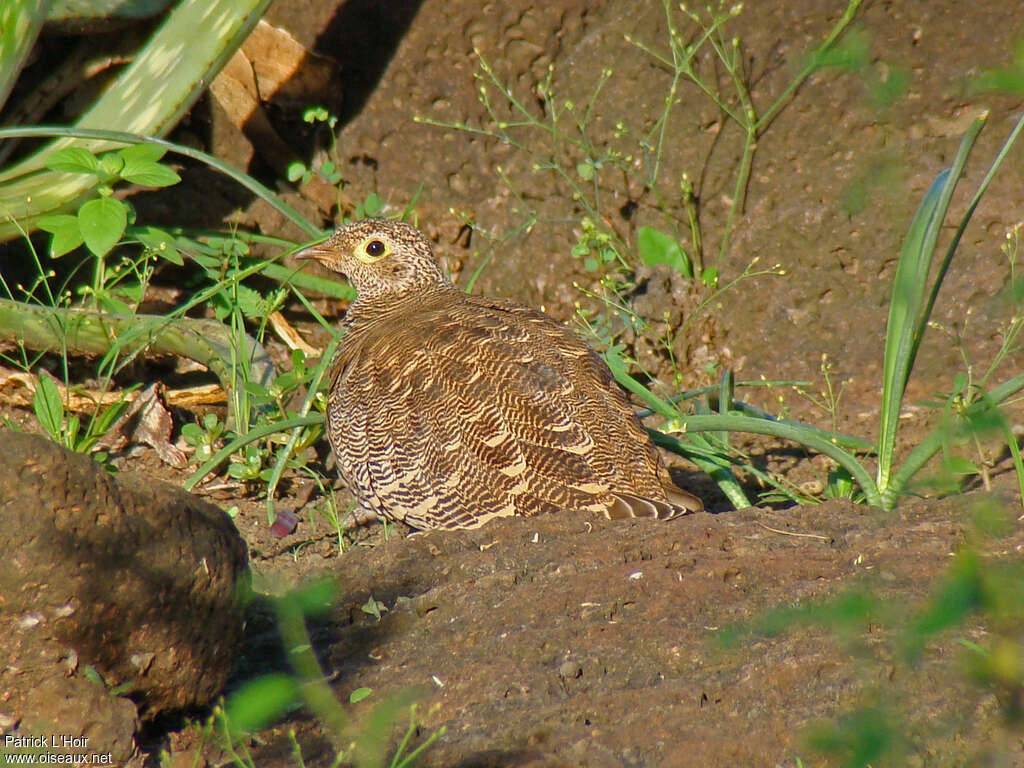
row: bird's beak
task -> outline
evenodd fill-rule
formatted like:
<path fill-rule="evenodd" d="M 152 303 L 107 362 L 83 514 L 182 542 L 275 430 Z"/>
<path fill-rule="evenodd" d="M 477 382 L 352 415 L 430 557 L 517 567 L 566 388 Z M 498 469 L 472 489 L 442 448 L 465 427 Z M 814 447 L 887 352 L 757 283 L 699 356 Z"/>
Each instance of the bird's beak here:
<path fill-rule="evenodd" d="M 301 261 L 312 260 L 323 263 L 332 256 L 331 250 L 326 247 L 324 241 L 307 247 L 295 253 L 294 258 Z"/>

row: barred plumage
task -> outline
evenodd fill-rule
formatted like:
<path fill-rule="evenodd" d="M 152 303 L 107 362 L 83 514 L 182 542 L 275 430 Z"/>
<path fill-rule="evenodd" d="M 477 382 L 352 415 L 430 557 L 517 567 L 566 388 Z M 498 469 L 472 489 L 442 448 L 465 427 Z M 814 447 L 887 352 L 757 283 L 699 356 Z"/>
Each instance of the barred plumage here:
<path fill-rule="evenodd" d="M 578 336 L 545 314 L 511 301 L 467 295 L 454 286 L 436 263 L 428 240 L 410 224 L 373 218 L 345 226 L 326 241 L 299 254 L 347 276 L 360 294 L 344 318 L 345 333 L 333 363 L 326 426 L 341 475 L 365 510 L 423 529 L 474 528 L 496 517 L 573 509 L 586 510 L 609 517 L 655 517 L 666 519 L 704 508 L 698 498 L 672 485 L 655 447 L 604 363 Z"/>

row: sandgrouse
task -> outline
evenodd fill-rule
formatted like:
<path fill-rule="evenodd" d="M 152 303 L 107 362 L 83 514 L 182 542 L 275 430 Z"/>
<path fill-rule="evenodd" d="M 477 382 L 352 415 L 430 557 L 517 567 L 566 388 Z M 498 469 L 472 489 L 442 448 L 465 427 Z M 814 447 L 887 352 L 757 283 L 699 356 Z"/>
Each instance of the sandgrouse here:
<path fill-rule="evenodd" d="M 394 220 L 370 219 L 344 226 L 323 242 L 298 253 L 348 277 L 359 293 L 344 317 L 344 334 L 332 366 L 327 411 L 327 430 L 341 476 L 365 511 L 421 529 L 475 528 L 494 518 L 566 510 L 587 510 L 610 518 L 643 517 L 670 518 L 704 508 L 697 497 L 673 486 L 653 444 L 606 365 L 580 337 L 545 314 L 512 301 L 469 295 L 458 289 L 435 262 L 429 241 L 412 225 Z"/>

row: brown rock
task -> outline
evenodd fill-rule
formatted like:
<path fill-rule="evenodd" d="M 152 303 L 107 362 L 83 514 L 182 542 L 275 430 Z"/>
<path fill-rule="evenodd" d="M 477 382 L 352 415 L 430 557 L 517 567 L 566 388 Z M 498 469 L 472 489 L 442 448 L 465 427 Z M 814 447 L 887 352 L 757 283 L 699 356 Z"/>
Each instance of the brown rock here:
<path fill-rule="evenodd" d="M 60 719 L 62 732 L 86 731 L 91 723 L 65 718 L 66 710 L 90 711 L 101 706 L 83 693 L 91 685 L 103 693 L 99 701 L 117 702 L 100 687 L 82 677 L 88 666 L 97 673 L 108 688 L 135 701 L 144 719 L 165 710 L 195 706 L 209 701 L 226 683 L 242 630 L 241 600 L 248 587 L 247 550 L 229 518 L 217 507 L 172 486 L 130 473 L 112 476 L 87 456 L 72 453 L 41 437 L 3 430 L 0 434 L 0 542 L 5 562 L 0 574 L 0 654 L 9 662 L 0 672 L 0 709 L 7 723 L 39 724 Z M 108 747 L 124 740 L 115 728 L 106 728 Z M 45 681 L 44 691 L 56 686 L 62 690 L 47 698 L 38 689 Z M 102 751 L 99 736 L 94 736 L 89 748 Z M 79 677 L 76 685 L 51 682 Z"/>

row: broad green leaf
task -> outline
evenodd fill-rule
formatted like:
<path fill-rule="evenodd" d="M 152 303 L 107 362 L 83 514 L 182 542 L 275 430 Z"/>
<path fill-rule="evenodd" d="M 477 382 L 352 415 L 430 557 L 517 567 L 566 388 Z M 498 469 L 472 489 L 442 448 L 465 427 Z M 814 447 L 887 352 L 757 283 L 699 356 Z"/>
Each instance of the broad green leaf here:
<path fill-rule="evenodd" d="M 100 165 L 96 157 L 86 149 L 79 147 L 67 147 L 56 152 L 47 159 L 46 166 L 52 170 L 64 172 L 94 174 L 98 173 Z"/>
<path fill-rule="evenodd" d="M 150 187 L 164 187 L 171 186 L 180 182 L 181 178 L 173 169 L 156 162 L 145 160 L 126 160 L 120 174 L 123 179 L 130 182 Z"/>
<path fill-rule="evenodd" d="M 639 252 L 645 264 L 652 266 L 659 264 L 665 264 L 687 277 L 693 278 L 693 269 L 689 258 L 677 241 L 669 235 L 651 227 L 643 226 L 638 230 L 637 243 Z"/>
<path fill-rule="evenodd" d="M 59 390 L 54 381 L 49 376 L 41 375 L 33 397 L 33 408 L 35 415 L 46 432 L 56 439 L 60 434 L 63 421 L 64 411 L 63 404 Z"/>
<path fill-rule="evenodd" d="M 204 433 L 202 429 L 198 424 L 192 423 L 188 423 L 181 426 L 180 433 L 187 443 L 193 446 L 197 446 L 201 445 L 204 438 Z"/>
<path fill-rule="evenodd" d="M 291 182 L 295 182 L 302 178 L 307 171 L 306 166 L 297 160 L 288 164 L 286 171 L 286 178 Z"/>
<path fill-rule="evenodd" d="M 146 142 L 131 145 L 120 150 L 116 153 L 123 159 L 126 167 L 133 162 L 157 162 L 163 158 L 167 151 L 166 147 L 157 144 Z"/>
<path fill-rule="evenodd" d="M 78 222 L 84 242 L 91 252 L 99 257 L 109 252 L 119 241 L 127 225 L 127 210 L 125 204 L 118 200 L 106 196 L 85 202 L 78 211 Z"/>
<path fill-rule="evenodd" d="M 62 256 L 80 246 L 83 242 L 78 220 L 76 216 L 68 214 L 58 214 L 41 218 L 38 223 L 41 229 L 51 233 L 50 254 L 51 258 L 56 258 Z"/>

